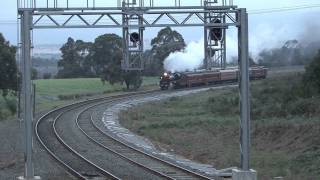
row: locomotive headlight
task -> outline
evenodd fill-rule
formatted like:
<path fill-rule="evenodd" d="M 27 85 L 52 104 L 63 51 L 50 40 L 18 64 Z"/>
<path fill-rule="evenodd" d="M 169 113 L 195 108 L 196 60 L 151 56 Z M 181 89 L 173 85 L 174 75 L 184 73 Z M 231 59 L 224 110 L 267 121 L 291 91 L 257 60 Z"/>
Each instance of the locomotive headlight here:
<path fill-rule="evenodd" d="M 168 72 L 167 74 L 165 71 L 164 76 L 168 76 Z"/>

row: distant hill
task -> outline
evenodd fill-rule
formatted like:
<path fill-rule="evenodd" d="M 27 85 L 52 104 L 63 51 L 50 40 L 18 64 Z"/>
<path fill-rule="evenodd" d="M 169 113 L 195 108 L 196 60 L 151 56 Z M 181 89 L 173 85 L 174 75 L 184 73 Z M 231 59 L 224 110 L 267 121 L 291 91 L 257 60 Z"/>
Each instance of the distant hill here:
<path fill-rule="evenodd" d="M 33 50 L 33 57 L 38 58 L 46 59 L 51 60 L 57 60 L 61 58 L 61 54 L 60 49 L 62 45 L 59 44 L 55 45 L 46 44 L 44 45 L 35 45 L 34 49 Z"/>

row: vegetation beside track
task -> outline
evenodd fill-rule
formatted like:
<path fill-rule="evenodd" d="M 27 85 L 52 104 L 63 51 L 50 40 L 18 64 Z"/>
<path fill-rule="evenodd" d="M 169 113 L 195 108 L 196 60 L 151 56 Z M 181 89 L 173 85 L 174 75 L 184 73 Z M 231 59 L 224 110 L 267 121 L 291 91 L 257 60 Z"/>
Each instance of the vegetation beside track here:
<path fill-rule="evenodd" d="M 312 179 L 320 179 L 320 133 L 320 94 L 310 94 L 310 91 L 304 91 L 301 82 L 302 72 L 286 72 L 271 76 L 270 78 L 252 83 L 252 168 L 258 169 L 259 179 L 270 179 L 274 177 L 281 176 L 291 180 Z M 122 113 L 120 118 L 123 125 L 135 132 L 149 138 L 162 149 L 175 152 L 197 161 L 212 164 L 218 168 L 224 168 L 232 166 L 239 166 L 239 110 L 238 105 L 239 97 L 237 88 L 232 89 L 212 90 L 195 95 L 184 97 L 175 97 L 165 101 L 150 103 L 136 107 Z"/>
<path fill-rule="evenodd" d="M 10 94 L 11 95 L 5 96 L 7 97 L 0 96 L 0 121 L 5 119 L 7 118 L 15 115 L 17 108 L 16 110 L 16 105 L 17 101 L 16 97 Z"/>
<path fill-rule="evenodd" d="M 94 96 L 104 95 L 117 93 L 128 92 L 124 84 L 116 84 L 112 85 L 107 82 L 104 85 L 99 78 L 81 78 L 79 79 L 58 79 L 42 80 L 38 80 L 34 81 L 37 91 L 36 105 L 38 110 L 50 109 L 56 106 L 72 102 L 73 101 L 78 100 L 82 98 L 88 98 Z M 157 88 L 158 81 L 158 77 L 144 77 L 143 83 L 141 89 L 144 90 L 150 89 Z"/>
<path fill-rule="evenodd" d="M 126 92 L 128 92 L 124 84 L 116 84 L 112 85 L 107 82 L 104 85 L 99 78 L 80 78 L 78 79 L 57 79 L 35 80 L 33 82 L 36 86 L 36 111 L 41 111 L 51 109 L 58 106 L 65 104 L 71 103 L 77 100 L 88 98 L 101 95 L 116 94 Z M 17 98 L 11 93 L 5 98 L 0 95 L 0 120 L 8 119 L 16 114 L 17 108 Z M 158 88 L 158 77 L 144 77 L 143 84 L 140 90 L 145 90 L 154 89 Z"/>

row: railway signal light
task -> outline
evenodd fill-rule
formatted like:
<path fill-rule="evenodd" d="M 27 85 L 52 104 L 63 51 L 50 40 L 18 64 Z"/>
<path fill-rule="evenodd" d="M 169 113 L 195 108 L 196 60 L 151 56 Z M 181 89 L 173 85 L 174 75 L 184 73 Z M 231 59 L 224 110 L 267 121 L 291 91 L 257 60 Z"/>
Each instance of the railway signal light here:
<path fill-rule="evenodd" d="M 222 39 L 223 31 L 222 33 L 222 28 L 218 27 L 213 27 L 212 29 L 211 27 L 210 34 L 210 39 L 216 41 L 220 41 Z M 210 23 L 216 24 L 220 24 L 221 22 L 221 20 L 220 19 L 216 19 L 214 20 Z"/>
<path fill-rule="evenodd" d="M 139 33 L 135 32 L 134 32 L 130 34 L 130 41 L 134 43 L 136 43 L 140 41 L 140 38 Z"/>

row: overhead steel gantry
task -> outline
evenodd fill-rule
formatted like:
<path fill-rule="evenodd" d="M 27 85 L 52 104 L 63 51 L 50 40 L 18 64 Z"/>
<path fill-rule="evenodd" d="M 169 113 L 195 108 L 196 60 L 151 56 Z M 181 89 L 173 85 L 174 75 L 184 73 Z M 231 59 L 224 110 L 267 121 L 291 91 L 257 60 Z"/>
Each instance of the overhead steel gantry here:
<path fill-rule="evenodd" d="M 95 0 L 83 0 L 87 3 L 82 7 L 71 5 L 71 0 L 18 0 L 18 12 L 21 23 L 21 45 L 23 84 L 23 94 L 24 110 L 23 117 L 26 123 L 26 143 L 26 164 L 26 178 L 33 177 L 32 152 L 32 127 L 31 90 L 31 47 L 32 29 L 39 29 L 76 28 L 121 28 L 123 33 L 123 59 L 121 63 L 123 70 L 143 70 L 143 65 L 142 54 L 144 50 L 143 35 L 145 28 L 158 27 L 192 27 L 196 26 L 204 28 L 204 55 L 205 53 L 204 65 L 207 70 L 213 67 L 226 68 L 226 30 L 231 26 L 237 27 L 238 31 L 239 62 L 240 72 L 241 122 L 241 168 L 244 170 L 249 170 L 250 124 L 249 85 L 248 54 L 248 16 L 245 9 L 229 4 L 224 0 L 219 1 L 215 0 L 200 0 L 200 6 L 183 6 L 180 0 L 174 0 L 174 6 L 154 6 L 154 0 L 117 0 L 118 7 L 112 7 L 98 6 Z"/>
<path fill-rule="evenodd" d="M 137 58 L 133 54 L 140 56 L 143 52 L 143 33 L 145 28 L 152 27 L 164 27 L 168 26 L 173 27 L 204 27 L 204 47 L 205 58 L 204 65 L 207 70 L 214 67 L 226 68 L 226 29 L 231 26 L 239 27 L 240 23 L 237 19 L 237 14 L 241 11 L 235 6 L 226 4 L 225 0 L 221 4 L 217 5 L 218 1 L 201 1 L 202 6 L 180 6 L 181 2 L 176 0 L 175 3 L 177 6 L 167 6 L 157 7 L 153 6 L 153 0 L 150 0 L 149 6 L 145 7 L 143 1 L 132 3 L 128 1 L 123 1 L 121 7 L 97 7 L 93 5 L 90 7 L 87 0 L 87 7 L 72 7 L 68 4 L 62 4 L 57 0 L 52 3 L 48 2 L 42 7 L 36 7 L 36 1 L 28 7 L 19 9 L 20 14 L 24 11 L 29 12 L 32 19 L 31 28 L 36 29 L 74 28 L 123 28 L 124 54 L 122 64 L 123 69 L 128 70 L 143 70 L 143 62 L 141 58 Z M 222 37 L 217 39 L 212 37 L 213 33 L 209 33 L 215 28 L 221 28 L 222 32 Z M 133 30 L 138 30 L 139 40 L 137 43 L 130 41 L 130 36 Z"/>

